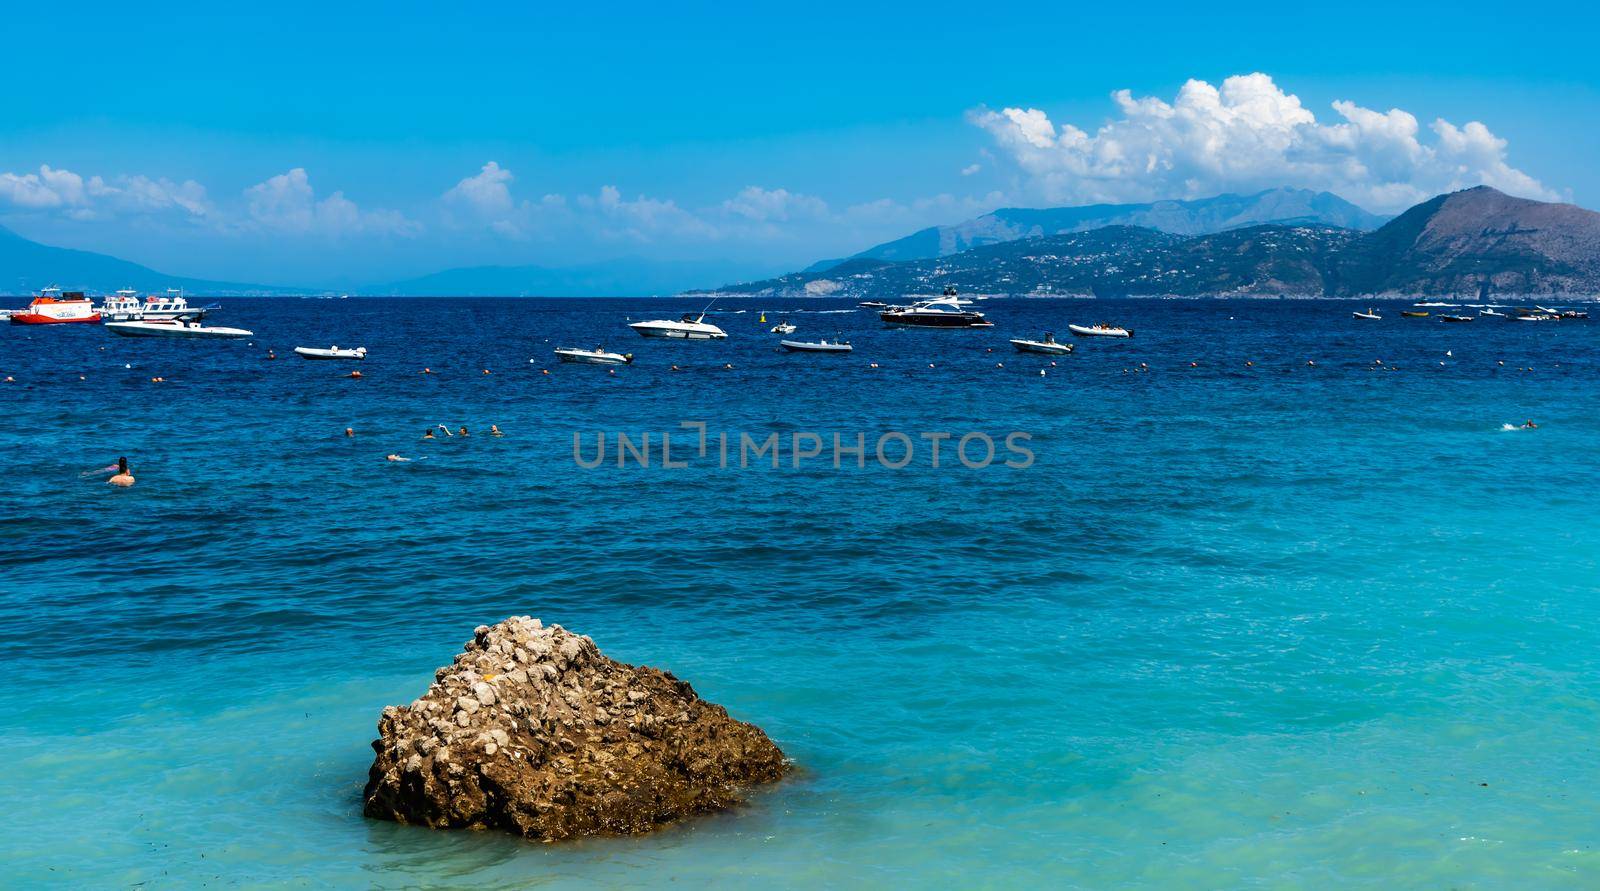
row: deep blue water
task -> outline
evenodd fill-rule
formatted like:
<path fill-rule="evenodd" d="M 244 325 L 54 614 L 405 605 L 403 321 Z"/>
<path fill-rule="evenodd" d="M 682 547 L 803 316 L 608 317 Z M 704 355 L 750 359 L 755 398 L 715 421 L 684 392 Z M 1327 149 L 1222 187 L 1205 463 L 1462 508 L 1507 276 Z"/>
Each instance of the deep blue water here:
<path fill-rule="evenodd" d="M 217 323 L 254 329 L 253 342 L 167 342 L 118 338 L 95 326 L 0 329 L 0 859 L 14 885 L 1595 886 L 1600 881 L 1600 323 L 1351 321 L 1349 303 L 1276 301 L 990 301 L 993 331 L 891 331 L 841 301 L 727 303 L 713 318 L 733 335 L 721 344 L 640 340 L 625 320 L 678 315 L 682 300 L 227 300 Z M 644 837 L 541 846 L 494 834 L 444 833 L 363 820 L 359 800 L 384 704 L 411 701 L 473 626 L 528 613 L 591 635 L 609 656 L 671 669 L 738 716 L 761 725 L 799 765 L 792 777 L 740 809 Z M 573 459 L 573 433 L 672 434 L 688 468 L 582 468 Z M 779 433 L 781 468 L 721 466 L 681 452 L 695 438 L 680 422 L 705 422 L 712 436 Z M 1057 361 L 1013 354 L 1006 338 L 1107 318 L 1134 327 L 1131 341 L 1086 341 Z M 922 432 L 986 433 L 999 443 L 996 465 L 931 467 Z M 778 353 L 769 328 L 783 309 L 806 336 L 844 333 L 857 351 L 847 358 Z M 613 374 L 552 359 L 557 344 L 633 351 L 634 365 Z M 885 432 L 904 431 L 919 447 L 908 467 L 883 468 L 871 446 Z M 300 361 L 293 345 L 368 346 L 361 365 Z M 78 474 L 128 455 L 139 483 L 125 492 Z M 831 464 L 831 435 L 868 443 L 867 467 Z M 1029 434 L 1034 464 L 1006 468 L 1003 436 Z M 817 433 L 824 455 L 790 466 L 788 443 Z M 435 423 L 470 427 L 471 438 L 419 442 Z"/>

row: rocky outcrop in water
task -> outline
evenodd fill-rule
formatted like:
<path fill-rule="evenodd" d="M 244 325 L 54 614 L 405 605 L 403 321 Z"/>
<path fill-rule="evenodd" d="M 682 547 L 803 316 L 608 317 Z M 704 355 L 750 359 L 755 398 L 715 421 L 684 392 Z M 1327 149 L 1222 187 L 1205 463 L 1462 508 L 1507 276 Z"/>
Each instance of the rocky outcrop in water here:
<path fill-rule="evenodd" d="M 440 828 L 503 829 L 530 838 L 553 840 L 587 835 L 639 833 L 676 819 L 738 804 L 746 787 L 779 779 L 787 767 L 783 754 L 759 728 L 730 718 L 724 708 L 700 699 L 688 683 L 657 669 L 626 665 L 604 656 L 591 639 L 529 617 L 514 617 L 494 626 L 480 626 L 452 665 L 439 669 L 427 694 L 409 705 L 384 708 L 363 803 L 366 816 Z"/>

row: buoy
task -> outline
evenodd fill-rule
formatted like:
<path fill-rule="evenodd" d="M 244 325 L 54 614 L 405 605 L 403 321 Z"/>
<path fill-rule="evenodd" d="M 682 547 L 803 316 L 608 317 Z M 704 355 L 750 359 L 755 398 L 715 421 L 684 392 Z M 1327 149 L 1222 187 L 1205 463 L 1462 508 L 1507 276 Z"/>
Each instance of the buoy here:
<path fill-rule="evenodd" d="M 1004 367 L 1003 363 L 998 363 L 997 361 L 996 366 L 998 368 L 1002 368 Z"/>
<path fill-rule="evenodd" d="M 358 379 L 362 377 L 362 373 L 359 371 L 353 371 L 346 377 L 353 379 Z"/>
<path fill-rule="evenodd" d="M 1248 361 L 1245 363 L 1247 367 L 1253 367 L 1253 361 Z"/>
<path fill-rule="evenodd" d="M 759 322 L 764 324 L 766 321 L 764 310 L 760 315 Z"/>
<path fill-rule="evenodd" d="M 487 369 L 482 370 L 482 374 L 487 375 L 491 374 L 491 371 Z"/>
<path fill-rule="evenodd" d="M 929 363 L 928 367 L 930 368 L 930 369 L 935 367 L 935 365 L 933 363 Z"/>
<path fill-rule="evenodd" d="M 1198 367 L 1198 363 L 1193 361 L 1189 364 L 1191 368 Z"/>
<path fill-rule="evenodd" d="M 874 362 L 873 362 L 869 364 L 869 367 L 875 369 L 879 367 L 878 363 Z"/>
<path fill-rule="evenodd" d="M 1046 372 L 1044 368 L 1039 370 L 1039 375 L 1042 376 L 1046 376 Z"/>
<path fill-rule="evenodd" d="M 542 369 L 542 374 L 547 375 L 551 374 L 549 373 L 551 372 L 547 369 Z"/>

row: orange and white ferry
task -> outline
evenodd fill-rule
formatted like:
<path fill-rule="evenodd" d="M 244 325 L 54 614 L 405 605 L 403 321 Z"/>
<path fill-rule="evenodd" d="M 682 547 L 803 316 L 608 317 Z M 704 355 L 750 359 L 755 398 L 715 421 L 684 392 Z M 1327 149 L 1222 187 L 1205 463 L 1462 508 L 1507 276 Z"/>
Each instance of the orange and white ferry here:
<path fill-rule="evenodd" d="M 62 292 L 60 288 L 50 287 L 41 290 L 28 307 L 11 313 L 9 321 L 13 324 L 30 324 L 97 323 L 101 321 L 101 315 L 84 293 L 76 291 Z"/>

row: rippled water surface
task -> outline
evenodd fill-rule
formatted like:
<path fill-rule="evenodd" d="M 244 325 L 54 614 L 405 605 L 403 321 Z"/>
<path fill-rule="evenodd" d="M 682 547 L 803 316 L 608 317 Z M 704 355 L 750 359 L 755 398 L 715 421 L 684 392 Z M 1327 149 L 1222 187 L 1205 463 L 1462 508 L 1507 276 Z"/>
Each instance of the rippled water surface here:
<path fill-rule="evenodd" d="M 992 300 L 993 331 L 890 331 L 843 301 L 727 305 L 712 318 L 733 335 L 723 344 L 639 340 L 623 324 L 699 308 L 673 300 L 237 300 L 216 319 L 260 334 L 253 342 L 194 343 L 120 339 L 96 327 L 0 330 L 0 474 L 0 651 L 6 882 L 25 885 L 244 884 L 439 886 L 734 884 L 929 886 L 1593 886 L 1600 881 L 1600 578 L 1595 541 L 1600 529 L 1600 323 L 1401 320 L 1357 324 L 1344 302 Z M 669 668 L 776 739 L 799 769 L 741 809 L 641 837 L 541 846 L 494 834 L 437 832 L 363 820 L 359 804 L 379 709 L 415 698 L 479 623 L 526 613 L 590 634 L 610 656 Z M 679 422 L 703 421 L 715 435 L 865 434 L 867 460 L 718 468 L 715 449 L 686 469 L 576 466 L 572 435 L 674 433 L 674 452 L 695 439 Z M 1032 467 L 969 469 L 946 451 L 933 469 L 921 432 L 1029 433 Z M 1087 341 L 1058 362 L 1013 354 L 1005 340 L 1105 318 L 1134 327 L 1132 341 Z M 767 329 L 782 309 L 807 334 L 852 338 L 851 357 L 781 355 Z M 552 346 L 603 343 L 639 356 L 616 373 L 550 362 Z M 299 361 L 290 348 L 333 343 L 372 351 L 355 381 L 347 364 Z M 903 470 L 878 467 L 871 446 L 888 431 L 907 432 L 920 449 Z M 78 475 L 128 455 L 139 484 L 123 492 Z M 471 438 L 418 441 L 436 423 L 470 427 Z"/>

